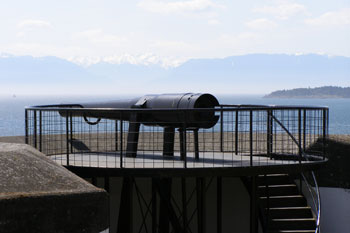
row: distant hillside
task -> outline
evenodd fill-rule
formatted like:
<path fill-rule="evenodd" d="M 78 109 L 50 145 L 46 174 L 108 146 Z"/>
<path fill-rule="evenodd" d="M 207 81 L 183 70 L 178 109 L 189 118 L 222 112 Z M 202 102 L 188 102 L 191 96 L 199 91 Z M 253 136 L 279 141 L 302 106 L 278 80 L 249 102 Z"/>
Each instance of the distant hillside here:
<path fill-rule="evenodd" d="M 299 88 L 288 90 L 281 90 L 275 91 L 263 97 L 266 98 L 350 98 L 350 87 L 343 87 L 327 86 L 323 86 L 325 87 L 307 88 Z"/>

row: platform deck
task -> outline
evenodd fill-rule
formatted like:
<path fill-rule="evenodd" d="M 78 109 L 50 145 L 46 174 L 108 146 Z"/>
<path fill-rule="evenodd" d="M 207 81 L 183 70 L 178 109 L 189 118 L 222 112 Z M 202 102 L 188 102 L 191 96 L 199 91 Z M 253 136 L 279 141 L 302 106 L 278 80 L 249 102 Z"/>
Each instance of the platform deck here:
<path fill-rule="evenodd" d="M 296 165 L 300 161 L 270 159 L 269 157 L 263 156 L 253 156 L 251 161 L 250 155 L 236 155 L 232 153 L 212 152 L 200 152 L 200 159 L 195 159 L 194 153 L 187 153 L 186 168 L 204 168 L 235 167 L 265 166 L 284 165 L 289 165 L 287 164 Z M 67 155 L 65 154 L 49 156 L 55 161 L 60 164 L 65 166 L 69 165 L 72 166 L 87 167 L 110 168 L 121 168 L 120 157 L 120 153 L 118 152 L 96 153 L 91 152 L 87 153 L 75 153 L 69 155 L 69 162 L 67 165 Z M 163 156 L 161 152 L 139 151 L 136 158 L 128 157 L 123 156 L 122 168 L 185 168 L 185 162 L 180 159 L 180 153 L 175 153 L 174 156 Z M 300 163 L 311 163 L 307 161 L 303 161 Z"/>

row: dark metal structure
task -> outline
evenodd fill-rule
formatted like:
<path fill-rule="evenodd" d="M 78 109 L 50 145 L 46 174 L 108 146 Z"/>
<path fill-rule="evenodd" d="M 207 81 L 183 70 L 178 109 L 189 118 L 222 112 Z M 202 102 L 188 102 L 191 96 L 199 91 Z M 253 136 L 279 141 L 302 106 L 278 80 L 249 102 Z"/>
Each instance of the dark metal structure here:
<path fill-rule="evenodd" d="M 297 174 L 289 178 L 297 181 L 300 192 L 307 190 L 314 201 L 313 211 L 316 217 L 311 225 L 318 232 L 320 212 L 320 201 L 316 180 L 312 172 L 325 162 L 325 144 L 328 132 L 328 109 L 323 107 L 240 105 L 220 105 L 215 97 L 209 94 L 168 94 L 164 95 L 149 95 L 128 101 L 80 104 L 36 106 L 25 108 L 26 143 L 35 147 L 72 171 L 85 178 L 93 178 L 91 182 L 96 183 L 96 177 L 104 177 L 106 191 L 110 188 L 110 177 L 121 177 L 123 181 L 120 193 L 120 204 L 116 232 L 206 232 L 206 192 L 212 185 L 216 185 L 216 232 L 223 232 L 222 225 L 224 218 L 222 214 L 223 200 L 222 179 L 226 177 L 241 177 L 250 193 L 250 232 L 257 232 L 259 217 L 265 233 L 277 229 L 272 223 L 275 187 L 270 186 L 269 180 L 279 174 Z M 134 200 L 132 196 L 137 198 L 140 209 L 141 220 L 140 225 L 135 225 Z M 151 189 L 147 195 L 140 187 L 140 178 L 147 178 Z M 174 183 L 179 178 L 181 195 L 175 196 Z M 264 178 L 264 196 L 260 196 L 261 183 Z M 196 199 L 195 209 L 189 206 Z"/>
<path fill-rule="evenodd" d="M 175 128 L 178 128 L 180 133 L 180 145 L 183 145 L 183 138 L 184 131 L 188 129 L 193 130 L 196 143 L 198 145 L 198 128 L 212 128 L 217 122 L 220 116 L 215 116 L 213 112 L 193 112 L 189 114 L 183 114 L 179 112 L 125 112 L 122 114 L 115 112 L 106 112 L 86 111 L 84 112 L 73 112 L 71 116 L 82 116 L 88 124 L 96 124 L 102 119 L 100 118 L 129 121 L 129 128 L 127 142 L 127 152 L 126 156 L 131 157 L 136 157 L 137 153 L 138 142 L 140 127 L 141 123 L 151 126 L 160 126 L 164 128 L 163 139 L 163 155 L 169 156 L 173 156 L 174 152 L 174 142 Z M 145 109 L 190 109 L 207 108 L 212 109 L 220 104 L 212 94 L 199 94 L 187 93 L 185 94 L 173 94 L 151 95 L 146 95 L 140 98 L 135 98 L 131 100 L 125 100 L 94 103 L 89 103 L 69 104 L 63 106 L 77 107 L 95 109 L 132 109 L 136 108 Z M 98 118 L 96 122 L 89 122 L 86 117 L 93 117 Z M 60 111 L 61 116 L 67 117 L 65 111 Z M 182 155 L 184 155 L 183 147 L 182 149 Z M 198 151 L 195 152 L 198 156 Z"/>

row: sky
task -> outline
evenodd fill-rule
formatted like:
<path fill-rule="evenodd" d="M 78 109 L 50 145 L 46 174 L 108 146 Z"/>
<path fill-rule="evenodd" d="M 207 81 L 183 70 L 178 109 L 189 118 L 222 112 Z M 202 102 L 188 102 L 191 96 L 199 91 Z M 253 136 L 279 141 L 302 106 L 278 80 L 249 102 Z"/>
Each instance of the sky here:
<path fill-rule="evenodd" d="M 191 58 L 220 58 L 235 55 L 262 53 L 306 54 L 311 53 L 344 56 L 350 57 L 350 0 L 310 0 L 306 1 L 278 0 L 241 1 L 233 0 L 178 0 L 172 1 L 150 0 L 132 0 L 128 1 L 108 0 L 62 0 L 58 1 L 48 0 L 1 0 L 0 15 L 0 54 L 5 55 L 57 56 L 83 65 L 87 65 L 102 61 L 114 63 L 151 64 L 160 64 L 165 67 L 178 65 Z"/>

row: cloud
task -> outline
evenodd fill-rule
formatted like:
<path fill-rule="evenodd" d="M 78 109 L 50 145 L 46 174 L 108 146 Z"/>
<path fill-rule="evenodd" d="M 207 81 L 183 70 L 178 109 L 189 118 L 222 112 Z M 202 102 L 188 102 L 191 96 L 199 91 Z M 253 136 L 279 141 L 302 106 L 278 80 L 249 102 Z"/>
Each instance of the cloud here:
<path fill-rule="evenodd" d="M 143 0 L 138 3 L 138 6 L 148 11 L 156 13 L 172 13 L 193 12 L 198 12 L 211 10 L 216 9 L 221 9 L 226 8 L 222 5 L 214 2 L 210 0 L 194 0 L 184 1 L 166 2 L 158 0 Z"/>
<path fill-rule="evenodd" d="M 306 12 L 306 8 L 304 5 L 295 3 L 284 3 L 286 4 L 282 4 L 274 6 L 264 6 L 259 8 L 255 8 L 254 7 L 253 12 L 260 13 L 269 14 L 279 19 L 285 20 L 297 14 L 304 13 L 304 15 L 307 11 Z"/>
<path fill-rule="evenodd" d="M 28 19 L 26 20 L 20 21 L 17 25 L 17 27 L 22 28 L 26 28 L 31 27 L 29 28 L 40 27 L 38 28 L 52 27 L 51 23 L 50 22 L 41 20 Z"/>
<path fill-rule="evenodd" d="M 325 13 L 318 17 L 314 18 L 306 19 L 305 22 L 306 24 L 314 26 L 333 26 L 350 25 L 350 8 L 346 8 L 336 11 L 332 11 Z"/>
<path fill-rule="evenodd" d="M 220 24 L 220 21 L 216 19 L 209 19 L 208 22 L 209 25 L 216 25 Z"/>
<path fill-rule="evenodd" d="M 127 41 L 127 38 L 124 36 L 120 36 L 112 34 L 105 33 L 103 30 L 99 29 L 91 29 L 89 30 L 88 30 L 76 33 L 73 35 L 73 39 L 82 40 L 86 40 L 92 43 L 99 44 L 119 44 L 123 43 Z"/>
<path fill-rule="evenodd" d="M 259 18 L 245 23 L 246 26 L 253 29 L 260 30 L 267 30 L 275 28 L 277 25 L 276 23 L 270 20 L 263 18 Z"/>

